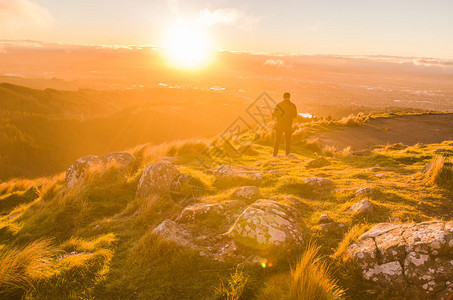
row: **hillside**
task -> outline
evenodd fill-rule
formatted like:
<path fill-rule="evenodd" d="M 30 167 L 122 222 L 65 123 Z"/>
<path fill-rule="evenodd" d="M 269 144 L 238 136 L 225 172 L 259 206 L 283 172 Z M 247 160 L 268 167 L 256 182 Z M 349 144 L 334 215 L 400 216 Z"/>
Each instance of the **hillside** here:
<path fill-rule="evenodd" d="M 138 146 L 126 152 L 78 160 L 65 172 L 55 176 L 29 180 L 14 179 L 0 184 L 0 294 L 6 298 L 45 299 L 60 297 L 74 299 L 330 299 L 405 299 L 444 299 L 452 288 L 450 279 L 453 274 L 446 262 L 452 261 L 453 229 L 453 139 L 432 135 L 433 141 L 415 144 L 415 140 L 380 138 L 363 142 L 374 144 L 368 150 L 356 151 L 340 139 L 336 148 L 328 143 L 344 133 L 360 148 L 359 139 L 382 126 L 388 127 L 390 133 L 401 127 L 401 117 L 357 115 L 339 120 L 298 121 L 295 125 L 296 144 L 292 156 L 271 157 L 271 137 L 267 129 L 260 128 L 237 137 L 239 153 L 218 138 L 210 142 L 194 140 L 156 145 Z M 444 117 L 446 124 L 451 121 L 451 115 L 403 116 L 406 128 L 415 128 L 419 119 Z M 306 294 L 307 286 L 313 287 L 312 294 Z"/>

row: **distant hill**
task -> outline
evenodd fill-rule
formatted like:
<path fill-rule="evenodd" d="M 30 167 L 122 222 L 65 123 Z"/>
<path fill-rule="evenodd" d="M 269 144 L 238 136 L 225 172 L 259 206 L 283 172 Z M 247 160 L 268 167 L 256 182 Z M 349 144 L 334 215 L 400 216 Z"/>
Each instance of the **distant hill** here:
<path fill-rule="evenodd" d="M 15 177 L 31 177 L 47 175 L 64 170 L 66 166 L 79 157 L 93 153 L 98 154 L 118 150 L 148 142 L 159 143 L 171 140 L 214 135 L 224 129 L 227 125 L 245 105 L 239 105 L 245 101 L 237 98 L 203 91 L 194 91 L 187 93 L 183 90 L 175 90 L 159 88 L 136 91 L 121 90 L 117 91 L 96 91 L 92 90 L 64 91 L 49 89 L 39 90 L 3 83 L 0 87 L 0 180 Z"/>

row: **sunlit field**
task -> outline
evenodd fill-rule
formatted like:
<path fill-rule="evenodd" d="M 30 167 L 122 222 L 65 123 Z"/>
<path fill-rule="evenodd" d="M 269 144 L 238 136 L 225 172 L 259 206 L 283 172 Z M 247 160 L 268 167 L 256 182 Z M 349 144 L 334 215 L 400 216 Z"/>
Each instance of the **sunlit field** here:
<path fill-rule="evenodd" d="M 0 0 L 0 299 L 73 299 L 356 300 L 368 299 L 453 300 L 453 71 L 452 2 L 445 0 L 421 1 L 181 1 L 100 1 Z"/>

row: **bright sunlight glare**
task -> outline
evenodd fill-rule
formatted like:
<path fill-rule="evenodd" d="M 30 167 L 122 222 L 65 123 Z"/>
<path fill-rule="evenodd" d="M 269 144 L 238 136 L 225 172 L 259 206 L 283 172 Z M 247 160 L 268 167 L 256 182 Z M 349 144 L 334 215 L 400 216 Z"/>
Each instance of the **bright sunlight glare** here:
<path fill-rule="evenodd" d="M 194 23 L 186 21 L 180 21 L 174 26 L 170 32 L 166 52 L 169 63 L 175 67 L 186 69 L 194 69 L 199 68 L 206 64 L 208 59 L 208 39 L 205 31 Z"/>

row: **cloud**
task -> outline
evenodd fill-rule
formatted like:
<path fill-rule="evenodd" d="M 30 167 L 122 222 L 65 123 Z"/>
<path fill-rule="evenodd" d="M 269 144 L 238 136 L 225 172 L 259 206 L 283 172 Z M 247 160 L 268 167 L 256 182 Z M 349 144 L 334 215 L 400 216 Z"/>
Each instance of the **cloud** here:
<path fill-rule="evenodd" d="M 212 26 L 217 24 L 232 25 L 242 29 L 247 29 L 249 30 L 254 28 L 258 22 L 260 18 L 255 16 L 248 15 L 244 12 L 239 10 L 226 8 L 228 9 L 217 9 L 212 11 L 208 9 L 201 10 L 198 20 L 200 23 L 206 26 Z"/>
<path fill-rule="evenodd" d="M 42 7 L 30 0 L 0 0 L 0 33 L 17 33 L 26 30 L 43 30 L 48 29 L 52 24 L 54 20 L 46 8 Z"/>
<path fill-rule="evenodd" d="M 267 59 L 264 63 L 264 65 L 269 65 L 279 67 L 281 67 L 285 66 L 285 62 L 283 60 L 279 59 Z"/>

